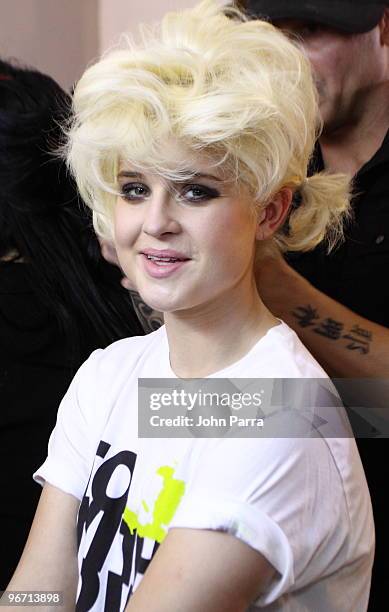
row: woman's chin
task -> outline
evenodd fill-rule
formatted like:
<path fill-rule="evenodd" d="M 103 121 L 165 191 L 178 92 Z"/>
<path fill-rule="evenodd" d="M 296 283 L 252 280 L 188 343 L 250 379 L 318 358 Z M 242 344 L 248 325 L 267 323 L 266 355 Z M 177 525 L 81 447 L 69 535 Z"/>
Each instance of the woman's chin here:
<path fill-rule="evenodd" d="M 153 310 L 158 311 L 162 313 L 168 313 L 180 309 L 179 299 L 178 301 L 170 296 L 158 296 L 145 292 L 139 291 L 140 295 L 145 304 Z"/>
<path fill-rule="evenodd" d="M 175 296 L 170 294 L 157 295 L 147 292 L 140 291 L 140 296 L 147 306 L 154 310 L 165 314 L 180 311 L 190 310 L 193 306 L 197 305 L 196 301 L 188 299 L 183 296 Z"/>

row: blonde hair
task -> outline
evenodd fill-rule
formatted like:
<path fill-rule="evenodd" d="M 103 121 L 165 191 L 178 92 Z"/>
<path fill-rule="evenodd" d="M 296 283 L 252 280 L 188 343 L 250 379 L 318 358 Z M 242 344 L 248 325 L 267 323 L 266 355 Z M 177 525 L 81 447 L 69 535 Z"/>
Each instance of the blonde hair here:
<path fill-rule="evenodd" d="M 216 165 L 221 165 L 230 179 L 249 187 L 258 208 L 265 206 L 269 199 L 283 187 L 288 186 L 301 193 L 301 204 L 292 209 L 286 227 L 278 229 L 272 240 L 283 250 L 310 250 L 328 234 L 331 246 L 342 236 L 342 218 L 348 209 L 348 183 L 344 176 L 320 174 L 307 179 L 307 167 L 320 127 L 315 89 L 308 61 L 297 47 L 268 22 L 249 20 L 237 9 L 228 16 L 214 0 L 205 0 L 192 9 L 168 13 L 157 27 L 141 30 L 141 41 L 138 45 L 126 37 L 125 48 L 111 51 L 84 73 L 74 92 L 74 117 L 68 132 L 67 159 L 84 200 L 93 210 L 95 230 L 102 236 L 112 237 L 112 211 L 117 193 L 116 177 L 120 160 L 130 161 L 137 167 L 150 169 L 171 180 L 190 178 L 185 159 L 166 160 L 166 139 L 173 138 L 185 145 L 187 151 L 206 153 Z"/>

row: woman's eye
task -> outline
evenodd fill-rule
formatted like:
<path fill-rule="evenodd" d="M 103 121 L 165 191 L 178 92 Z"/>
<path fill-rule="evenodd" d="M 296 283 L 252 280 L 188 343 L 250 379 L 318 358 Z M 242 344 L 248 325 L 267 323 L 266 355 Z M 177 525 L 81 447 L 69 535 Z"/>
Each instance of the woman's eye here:
<path fill-rule="evenodd" d="M 129 200 L 137 200 L 142 199 L 149 196 L 150 192 L 149 188 L 145 185 L 140 183 L 127 183 L 121 186 L 121 198 Z"/>
<path fill-rule="evenodd" d="M 203 201 L 216 198 L 220 195 L 217 190 L 199 185 L 187 185 L 181 192 L 181 196 L 185 199 L 189 201 Z"/>

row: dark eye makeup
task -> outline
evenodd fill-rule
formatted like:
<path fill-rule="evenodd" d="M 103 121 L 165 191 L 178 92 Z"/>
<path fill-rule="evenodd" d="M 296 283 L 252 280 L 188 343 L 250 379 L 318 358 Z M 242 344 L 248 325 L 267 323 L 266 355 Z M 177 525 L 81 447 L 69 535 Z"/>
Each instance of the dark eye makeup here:
<path fill-rule="evenodd" d="M 203 202 L 220 197 L 220 192 L 213 188 L 195 183 L 197 184 L 187 184 L 179 185 L 174 191 L 175 195 L 179 201 L 185 201 L 189 203 Z M 151 191 L 149 187 L 143 183 L 139 182 L 128 182 L 120 186 L 120 193 L 122 198 L 129 201 L 138 201 L 147 198 L 151 195 Z"/>
<path fill-rule="evenodd" d="M 126 183 L 120 186 L 121 198 L 128 200 L 138 200 L 149 196 L 151 192 L 149 188 L 145 184 L 138 182 L 132 182 L 130 183 Z"/>
<path fill-rule="evenodd" d="M 219 197 L 220 193 L 215 189 L 201 185 L 197 184 L 191 184 L 187 185 L 184 185 L 180 192 L 180 199 L 185 199 L 188 201 L 196 202 L 199 201 L 205 201 Z"/>

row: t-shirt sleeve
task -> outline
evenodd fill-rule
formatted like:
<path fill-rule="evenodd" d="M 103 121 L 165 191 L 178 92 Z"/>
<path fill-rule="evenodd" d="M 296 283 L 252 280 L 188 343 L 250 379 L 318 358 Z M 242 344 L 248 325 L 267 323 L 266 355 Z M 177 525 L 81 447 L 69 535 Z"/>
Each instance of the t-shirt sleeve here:
<path fill-rule="evenodd" d="M 254 605 L 261 607 L 270 604 L 292 588 L 299 588 L 332 569 L 340 560 L 339 551 L 343 548 L 349 527 L 342 483 L 332 456 L 323 439 L 250 439 L 208 441 L 189 483 L 187 491 L 169 527 L 183 527 L 224 531 L 235 536 L 262 554 L 276 570 L 275 578 Z"/>
<path fill-rule="evenodd" d="M 72 495 L 81 500 L 87 484 L 95 451 L 96 438 L 99 430 L 99 416 L 96 412 L 96 398 L 97 366 L 102 349 L 98 349 L 92 353 L 88 360 L 81 366 L 72 381 L 59 407 L 56 424 L 51 434 L 48 445 L 48 455 L 44 463 L 33 475 L 34 480 L 42 485 L 47 482 Z"/>

